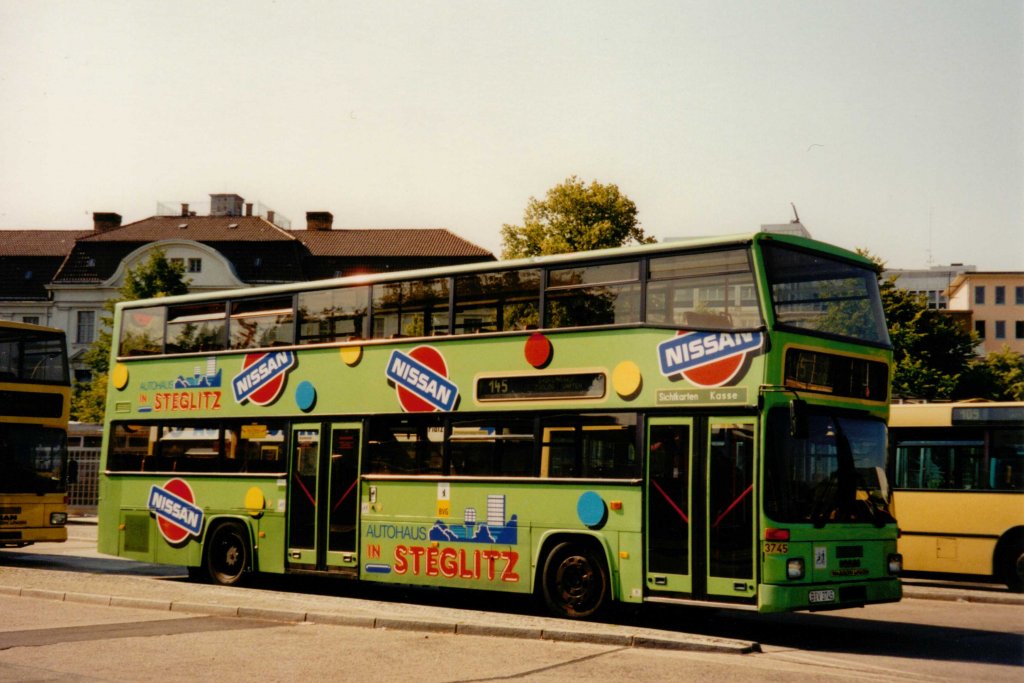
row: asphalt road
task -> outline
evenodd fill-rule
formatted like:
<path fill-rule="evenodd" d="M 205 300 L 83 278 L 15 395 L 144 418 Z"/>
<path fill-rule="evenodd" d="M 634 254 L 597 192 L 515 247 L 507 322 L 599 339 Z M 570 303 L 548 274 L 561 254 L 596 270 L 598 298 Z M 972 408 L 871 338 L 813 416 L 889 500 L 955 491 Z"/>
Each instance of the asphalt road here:
<path fill-rule="evenodd" d="M 363 655 L 345 665 L 362 679 L 500 680 L 507 678 L 541 679 L 556 676 L 592 680 L 642 679 L 678 678 L 732 680 L 783 676 L 804 679 L 1018 680 L 1024 659 L 1024 600 L 995 585 L 965 585 L 913 580 L 902 603 L 815 614 L 759 615 L 735 611 L 654 606 L 614 611 L 603 624 L 581 624 L 543 617 L 531 600 L 466 591 L 407 590 L 293 576 L 262 579 L 252 588 L 227 588 L 188 582 L 180 569 L 137 563 L 98 555 L 94 549 L 95 527 L 72 525 L 69 543 L 0 553 L 0 680 L 49 680 L 22 668 L 33 660 L 25 653 L 51 651 L 58 660 L 82 647 L 152 650 L 156 642 L 188 641 L 186 650 L 199 652 L 214 642 L 235 652 L 251 650 L 252 662 L 260 660 L 271 632 L 302 633 L 293 652 L 282 651 L 269 671 L 284 671 L 286 662 L 303 675 L 324 675 L 340 664 L 332 655 L 305 656 L 302 642 L 339 643 L 330 653 L 358 642 Z M 153 680 L 162 669 L 157 667 L 123 679 L 108 671 L 95 680 Z M 440 663 L 435 670 L 406 669 L 414 653 Z M 192 671 L 203 679 L 236 680 L 228 672 Z M 74 668 L 81 661 L 70 654 L 61 676 L 87 674 Z M 411 654 L 392 660 L 391 655 L 404 649 Z M 24 613 L 21 622 L 11 622 L 14 613 Z M 478 609 L 485 601 L 494 611 Z"/>

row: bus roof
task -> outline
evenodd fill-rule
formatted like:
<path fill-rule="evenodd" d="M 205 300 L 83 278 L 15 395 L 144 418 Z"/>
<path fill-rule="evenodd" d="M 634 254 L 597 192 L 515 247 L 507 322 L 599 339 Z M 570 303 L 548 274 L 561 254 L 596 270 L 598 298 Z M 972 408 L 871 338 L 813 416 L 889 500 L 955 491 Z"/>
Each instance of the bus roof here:
<path fill-rule="evenodd" d="M 488 261 L 466 264 L 402 271 L 354 275 L 345 277 L 280 284 L 230 290 L 221 290 L 117 303 L 116 308 L 121 309 L 240 297 L 253 297 L 339 287 L 350 287 L 409 279 L 440 277 L 465 274 L 575 263 L 584 260 L 610 260 L 684 250 L 698 250 L 711 247 L 743 246 L 756 242 L 776 242 L 823 251 L 834 256 L 876 269 L 877 265 L 869 259 L 846 249 L 801 236 L 762 232 L 749 232 L 726 235 L 691 238 L 661 243 L 495 261 Z"/>
<path fill-rule="evenodd" d="M 64 335 L 64 331 L 60 329 L 45 326 L 29 323 L 5 320 L 0 320 L 0 328 L 7 329 L 23 330 L 36 332 L 49 333 Z"/>
<path fill-rule="evenodd" d="M 896 403 L 891 405 L 889 427 L 932 427 L 951 426 L 954 408 L 1007 409 L 1020 409 L 1024 406 L 1024 402 L 1001 402 L 968 400 L 956 402 L 902 404 Z"/>

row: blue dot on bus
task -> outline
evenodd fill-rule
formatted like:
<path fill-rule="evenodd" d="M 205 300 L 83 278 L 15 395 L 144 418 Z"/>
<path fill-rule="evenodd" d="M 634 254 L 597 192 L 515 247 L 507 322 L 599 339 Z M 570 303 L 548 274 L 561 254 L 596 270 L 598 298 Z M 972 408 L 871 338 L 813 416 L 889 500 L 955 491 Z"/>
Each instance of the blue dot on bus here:
<path fill-rule="evenodd" d="M 303 381 L 296 387 L 295 396 L 296 403 L 300 410 L 305 411 L 311 410 L 315 404 L 316 400 L 316 390 L 313 384 L 307 381 Z"/>
<path fill-rule="evenodd" d="M 577 507 L 577 513 L 580 520 L 583 524 L 589 528 L 599 528 L 603 527 L 607 519 L 607 508 L 605 502 L 598 493 L 591 491 L 587 491 L 582 494 L 578 500 Z"/>

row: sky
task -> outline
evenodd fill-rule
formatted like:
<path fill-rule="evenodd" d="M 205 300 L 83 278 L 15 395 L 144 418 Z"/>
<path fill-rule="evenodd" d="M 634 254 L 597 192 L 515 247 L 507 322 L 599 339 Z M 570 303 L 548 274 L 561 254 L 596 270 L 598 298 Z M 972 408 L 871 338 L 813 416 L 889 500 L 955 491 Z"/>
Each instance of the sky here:
<path fill-rule="evenodd" d="M 967 262 L 983 270 L 1024 270 L 1024 4 L 1017 0 L 864 0 L 495 2 L 279 1 L 0 0 L 0 228 L 91 229 L 93 211 L 118 212 L 126 224 L 156 214 L 158 203 L 204 205 L 211 193 L 235 193 L 273 209 L 302 230 L 306 211 L 331 211 L 335 228 L 444 227 L 498 254 L 503 224 L 520 225 L 527 204 L 570 176 L 616 186 L 637 205 L 643 230 L 659 239 L 751 231 L 798 216 L 815 237 L 850 249 L 865 248 L 895 269 Z"/>

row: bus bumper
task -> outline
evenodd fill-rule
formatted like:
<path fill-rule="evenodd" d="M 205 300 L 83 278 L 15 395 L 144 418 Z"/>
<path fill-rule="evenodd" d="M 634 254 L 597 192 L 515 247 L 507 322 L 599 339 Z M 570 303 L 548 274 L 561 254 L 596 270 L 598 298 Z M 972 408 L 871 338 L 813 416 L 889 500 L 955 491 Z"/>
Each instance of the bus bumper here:
<path fill-rule="evenodd" d="M 66 527 L 61 526 L 59 527 L 27 528 L 20 529 L 15 532 L 8 532 L 0 533 L 0 546 L 22 546 L 38 542 L 65 542 L 67 539 L 67 532 Z"/>
<path fill-rule="evenodd" d="M 760 584 L 758 612 L 783 612 L 809 610 L 814 611 L 860 607 L 870 604 L 896 602 L 902 599 L 902 585 L 897 577 L 852 583 L 776 585 L 770 584 Z"/>

